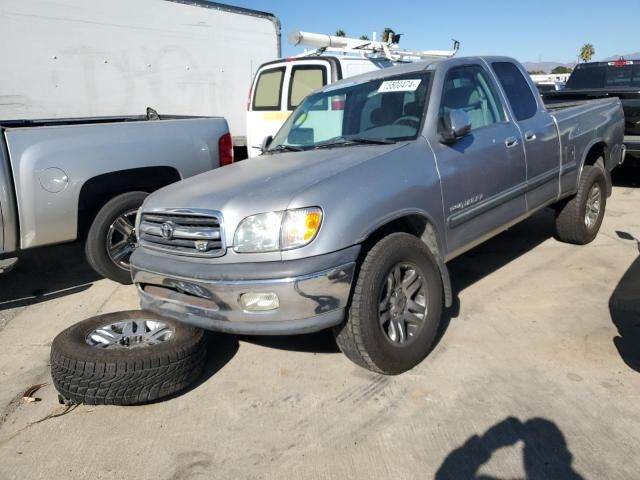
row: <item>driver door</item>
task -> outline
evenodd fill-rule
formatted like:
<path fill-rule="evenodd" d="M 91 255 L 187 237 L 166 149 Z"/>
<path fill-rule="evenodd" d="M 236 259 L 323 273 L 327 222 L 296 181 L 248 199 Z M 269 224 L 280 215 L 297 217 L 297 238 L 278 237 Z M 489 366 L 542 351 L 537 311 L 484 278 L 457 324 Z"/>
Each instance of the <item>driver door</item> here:
<path fill-rule="evenodd" d="M 526 167 L 520 132 L 516 125 L 508 120 L 506 110 L 490 75 L 481 64 L 452 66 L 446 73 L 441 92 L 436 140 L 432 144 L 441 179 L 447 246 L 450 258 L 476 245 L 517 219 L 526 214 Z M 454 109 L 464 110 L 471 121 L 471 132 L 450 144 L 442 143 L 439 138 L 443 114 Z"/>

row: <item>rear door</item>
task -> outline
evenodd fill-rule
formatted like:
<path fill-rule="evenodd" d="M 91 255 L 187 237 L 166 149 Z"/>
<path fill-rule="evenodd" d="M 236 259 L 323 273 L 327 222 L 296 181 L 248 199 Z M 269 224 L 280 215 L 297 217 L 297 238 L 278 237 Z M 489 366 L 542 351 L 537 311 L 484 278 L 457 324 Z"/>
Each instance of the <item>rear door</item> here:
<path fill-rule="evenodd" d="M 503 106 L 503 100 L 488 71 L 479 63 L 452 66 L 448 70 L 441 85 L 434 85 L 441 91 L 437 125 L 431 135 L 431 144 L 435 154 L 438 169 L 440 173 L 446 224 L 447 248 L 450 258 L 472 247 L 526 214 L 525 196 L 526 170 L 520 133 L 516 125 L 510 121 Z M 467 112 L 472 124 L 471 132 L 450 145 L 440 142 L 441 119 L 448 110 L 463 110 Z"/>
<path fill-rule="evenodd" d="M 260 145 L 265 137 L 275 135 L 289 115 L 309 93 L 330 83 L 332 78 L 332 65 L 327 59 L 301 59 L 267 64 L 259 70 L 254 81 L 249 100 L 247 119 L 248 152 L 250 157 L 260 155 Z"/>
<path fill-rule="evenodd" d="M 533 210 L 542 206 L 557 198 L 559 194 L 560 156 L 560 149 L 558 132 L 553 118 L 545 109 L 539 96 L 525 77 L 525 73 L 514 63 L 504 60 L 492 62 L 491 66 L 508 100 L 512 115 L 520 129 L 524 142 L 527 173 L 527 190 L 526 197 L 528 210 Z"/>

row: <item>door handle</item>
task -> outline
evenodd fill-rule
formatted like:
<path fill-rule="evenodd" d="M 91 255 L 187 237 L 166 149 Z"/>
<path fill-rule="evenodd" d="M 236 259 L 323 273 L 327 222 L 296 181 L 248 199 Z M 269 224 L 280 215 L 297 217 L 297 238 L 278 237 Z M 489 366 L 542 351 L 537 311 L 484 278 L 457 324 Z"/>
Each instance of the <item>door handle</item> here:
<path fill-rule="evenodd" d="M 509 137 L 505 140 L 505 144 L 507 148 L 512 148 L 518 145 L 518 142 L 516 137 Z"/>
<path fill-rule="evenodd" d="M 525 132 L 525 140 L 528 141 L 532 141 L 536 139 L 537 138 L 535 133 L 532 131 L 527 131 L 529 132 Z"/>

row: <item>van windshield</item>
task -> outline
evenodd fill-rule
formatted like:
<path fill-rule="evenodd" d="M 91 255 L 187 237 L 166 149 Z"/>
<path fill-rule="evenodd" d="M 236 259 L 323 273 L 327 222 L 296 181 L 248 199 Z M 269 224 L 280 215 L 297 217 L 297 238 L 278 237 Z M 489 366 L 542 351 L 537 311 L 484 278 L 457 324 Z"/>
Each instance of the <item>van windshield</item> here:
<path fill-rule="evenodd" d="M 360 143 L 392 143 L 396 141 L 415 139 L 419 133 L 427 101 L 427 94 L 431 77 L 431 72 L 416 72 L 397 76 L 384 78 L 328 89 L 306 98 L 287 120 L 271 142 L 268 151 L 301 150 L 326 146 L 349 145 Z"/>

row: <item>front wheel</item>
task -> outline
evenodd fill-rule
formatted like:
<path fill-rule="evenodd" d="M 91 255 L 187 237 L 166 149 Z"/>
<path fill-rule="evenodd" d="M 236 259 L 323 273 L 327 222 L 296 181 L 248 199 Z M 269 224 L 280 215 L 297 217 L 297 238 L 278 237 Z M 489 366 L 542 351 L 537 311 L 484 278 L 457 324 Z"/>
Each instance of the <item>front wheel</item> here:
<path fill-rule="evenodd" d="M 95 271 L 105 277 L 123 284 L 132 284 L 129 259 L 136 246 L 135 219 L 137 211 L 149 193 L 138 191 L 117 195 L 100 209 L 91 226 L 85 243 L 85 254 L 88 262 Z"/>
<path fill-rule="evenodd" d="M 383 238 L 370 249 L 361 264 L 346 321 L 335 329 L 336 341 L 342 352 L 355 363 L 377 373 L 392 375 L 402 373 L 412 368 L 425 358 L 434 342 L 442 314 L 443 292 L 441 279 L 436 261 L 429 249 L 421 240 L 412 235 L 404 233 L 395 233 Z"/>

